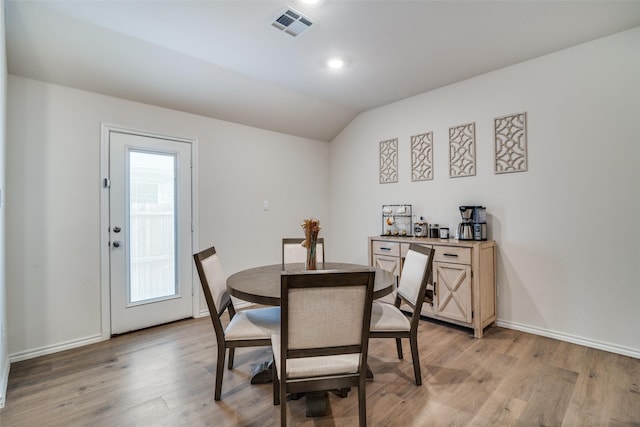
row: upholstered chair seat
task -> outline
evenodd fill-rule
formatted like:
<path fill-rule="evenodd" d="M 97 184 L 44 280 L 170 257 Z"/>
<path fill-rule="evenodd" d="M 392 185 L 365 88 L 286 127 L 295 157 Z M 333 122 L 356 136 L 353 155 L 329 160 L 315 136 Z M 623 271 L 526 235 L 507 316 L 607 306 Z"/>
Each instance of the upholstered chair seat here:
<path fill-rule="evenodd" d="M 267 308 L 250 309 L 236 312 L 235 316 L 231 320 L 225 329 L 225 338 L 227 341 L 271 339 L 271 335 L 279 332 L 280 324 L 280 307 L 269 307 Z"/>
<path fill-rule="evenodd" d="M 411 324 L 409 318 L 394 305 L 387 303 L 374 301 L 372 307 L 371 330 L 379 332 L 386 331 L 405 331 L 409 332 L 411 329 Z"/>

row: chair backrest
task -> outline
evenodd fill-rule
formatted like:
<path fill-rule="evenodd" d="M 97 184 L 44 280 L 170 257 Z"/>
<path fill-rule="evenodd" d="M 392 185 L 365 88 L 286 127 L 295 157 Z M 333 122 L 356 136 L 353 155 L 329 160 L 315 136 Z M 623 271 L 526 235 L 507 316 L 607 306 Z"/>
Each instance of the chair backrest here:
<path fill-rule="evenodd" d="M 397 293 L 402 300 L 413 308 L 415 314 L 419 315 L 425 296 L 427 284 L 431 277 L 434 249 L 414 244 L 410 244 L 409 249 L 405 258 L 399 283 Z"/>
<path fill-rule="evenodd" d="M 282 238 L 282 264 L 297 263 L 306 263 L 307 248 L 303 247 L 302 242 L 306 239 L 302 238 Z M 324 238 L 320 237 L 317 239 L 316 250 L 316 263 L 323 263 L 325 259 L 324 252 Z"/>
<path fill-rule="evenodd" d="M 219 258 L 213 246 L 209 248 L 193 255 L 197 270 L 213 324 L 218 339 L 224 339 L 224 330 L 218 317 L 229 307 L 233 310 L 230 296 L 226 288 L 226 278 Z"/>
<path fill-rule="evenodd" d="M 359 353 L 362 361 L 366 361 L 375 270 L 367 268 L 355 270 L 308 271 L 303 273 L 282 272 L 281 281 L 281 353 L 284 373 L 286 372 L 284 363 L 287 358 Z"/>

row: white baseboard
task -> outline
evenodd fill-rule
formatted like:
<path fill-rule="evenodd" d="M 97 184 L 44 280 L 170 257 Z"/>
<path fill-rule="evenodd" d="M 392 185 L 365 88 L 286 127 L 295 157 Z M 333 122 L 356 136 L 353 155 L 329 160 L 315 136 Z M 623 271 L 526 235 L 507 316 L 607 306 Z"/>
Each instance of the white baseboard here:
<path fill-rule="evenodd" d="M 531 326 L 518 323 L 501 320 L 497 320 L 497 325 L 503 327 L 559 340 L 592 348 L 603 350 L 609 352 L 640 359 L 640 349 L 635 349 L 601 341 L 598 341 L 583 337 Z"/>
<path fill-rule="evenodd" d="M 10 363 L 8 357 L 0 368 L 0 409 L 4 408 L 6 399 L 5 399 L 8 382 L 9 373 L 10 367 Z"/>
<path fill-rule="evenodd" d="M 9 362 L 12 363 L 54 353 L 95 343 L 100 342 L 105 340 L 101 334 L 91 336 L 52 345 L 17 353 L 11 354 L 9 356 Z"/>

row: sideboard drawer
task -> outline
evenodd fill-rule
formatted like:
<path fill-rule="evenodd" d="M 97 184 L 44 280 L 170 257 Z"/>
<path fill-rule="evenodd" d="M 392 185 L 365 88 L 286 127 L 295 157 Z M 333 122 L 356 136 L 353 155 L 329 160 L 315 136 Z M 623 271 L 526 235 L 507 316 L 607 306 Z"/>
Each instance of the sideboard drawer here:
<path fill-rule="evenodd" d="M 471 265 L 471 248 L 456 247 L 448 246 L 441 246 L 437 245 L 433 248 L 435 248 L 434 262 L 444 262 L 453 263 L 464 264 Z"/>
<path fill-rule="evenodd" d="M 400 243 L 396 242 L 376 241 L 372 241 L 372 250 L 373 254 L 394 256 L 399 257 L 400 255 Z"/>

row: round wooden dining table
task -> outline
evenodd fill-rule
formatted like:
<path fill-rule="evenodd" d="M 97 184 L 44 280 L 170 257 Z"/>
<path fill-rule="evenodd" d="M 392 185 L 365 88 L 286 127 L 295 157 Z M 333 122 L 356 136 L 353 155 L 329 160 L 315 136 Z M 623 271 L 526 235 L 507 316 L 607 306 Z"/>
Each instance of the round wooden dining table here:
<path fill-rule="evenodd" d="M 267 305 L 280 306 L 281 280 L 281 271 L 292 272 L 305 272 L 303 263 L 292 264 L 279 264 L 256 267 L 238 272 L 228 277 L 227 282 L 227 289 L 231 295 L 246 301 Z M 373 299 L 377 299 L 392 293 L 396 284 L 396 276 L 388 271 L 376 268 Z M 318 270 L 349 270 L 366 268 L 373 269 L 373 267 L 355 264 L 330 262 L 318 263 Z"/>

